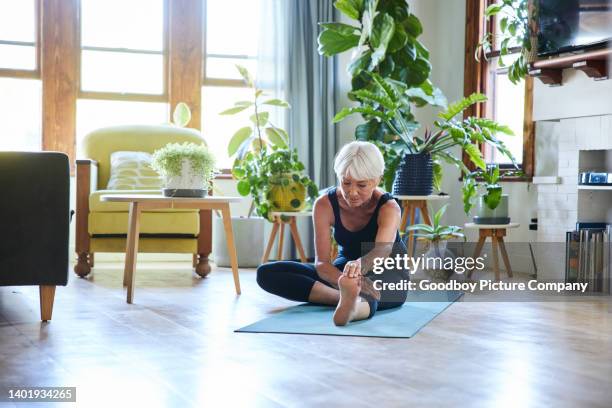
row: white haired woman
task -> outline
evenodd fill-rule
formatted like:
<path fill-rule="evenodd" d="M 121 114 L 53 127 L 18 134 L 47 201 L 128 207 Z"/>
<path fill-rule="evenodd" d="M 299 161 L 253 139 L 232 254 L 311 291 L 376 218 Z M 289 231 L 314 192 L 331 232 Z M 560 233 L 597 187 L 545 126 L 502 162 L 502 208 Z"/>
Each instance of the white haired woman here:
<path fill-rule="evenodd" d="M 398 231 L 402 211 L 391 195 L 377 188 L 384 171 L 384 159 L 379 149 L 370 142 L 354 141 L 343 146 L 335 158 L 334 169 L 340 183 L 338 187 L 330 188 L 315 201 L 313 216 L 316 257 L 314 265 L 290 261 L 269 262 L 257 268 L 257 282 L 264 290 L 291 300 L 337 306 L 332 320 L 335 324 L 341 326 L 353 321 L 371 318 L 377 311 L 401 306 L 406 300 L 407 290 L 381 290 L 381 283 L 398 283 L 409 278 L 409 274 L 401 269 L 387 269 L 381 274 L 372 274 L 373 254 L 407 253 Z M 331 246 L 331 226 L 334 231 L 334 237 L 339 246 L 338 257 L 334 260 L 330 260 Z M 363 245 L 375 248 L 364 254 Z M 375 285 L 374 280 L 382 281 Z"/>

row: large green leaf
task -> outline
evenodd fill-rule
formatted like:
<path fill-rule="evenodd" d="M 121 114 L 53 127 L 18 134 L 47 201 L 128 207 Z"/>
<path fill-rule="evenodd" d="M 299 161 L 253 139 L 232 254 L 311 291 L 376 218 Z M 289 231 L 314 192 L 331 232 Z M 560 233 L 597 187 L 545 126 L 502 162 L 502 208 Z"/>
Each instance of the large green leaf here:
<path fill-rule="evenodd" d="M 480 148 L 474 144 L 468 143 L 462 147 L 474 165 L 482 169 L 486 169 L 486 164 L 482 155 Z"/>
<path fill-rule="evenodd" d="M 347 70 L 350 76 L 353 78 L 357 77 L 360 73 L 370 65 L 371 61 L 372 52 L 369 50 L 365 50 L 364 52 L 357 56 L 351 61 L 347 67 Z"/>
<path fill-rule="evenodd" d="M 318 52 L 322 55 L 329 57 L 357 46 L 359 41 L 360 36 L 353 33 L 348 33 L 346 28 L 333 25 L 334 24 L 341 24 L 339 23 L 329 23 L 323 29 L 319 35 L 318 40 Z"/>
<path fill-rule="evenodd" d="M 358 20 L 363 10 L 363 0 L 336 0 L 334 3 L 334 7 L 343 13 L 351 19 Z"/>
<path fill-rule="evenodd" d="M 177 104 L 173 113 L 173 124 L 179 127 L 184 127 L 188 124 L 191 119 L 191 111 L 188 105 L 183 102 Z"/>
<path fill-rule="evenodd" d="M 457 102 L 450 105 L 447 110 L 438 114 L 439 117 L 446 120 L 450 120 L 457 115 L 462 112 L 470 106 L 476 103 L 485 101 L 488 99 L 485 95 L 478 93 L 474 93 L 469 96 L 462 99 Z"/>
<path fill-rule="evenodd" d="M 383 107 L 388 110 L 393 110 L 397 108 L 397 106 L 392 99 L 385 95 L 380 95 L 365 89 L 361 89 L 356 91 L 352 91 L 350 94 L 360 101 L 366 103 L 373 104 L 377 104 Z"/>
<path fill-rule="evenodd" d="M 228 145 L 228 154 L 230 157 L 237 153 L 239 147 L 251 136 L 252 132 L 252 127 L 243 127 L 236 132 L 232 137 Z"/>
<path fill-rule="evenodd" d="M 439 160 L 434 160 L 433 163 L 433 184 L 434 188 L 438 191 L 441 191 L 441 184 L 443 176 L 443 170 L 441 164 Z"/>
<path fill-rule="evenodd" d="M 446 98 L 440 89 L 436 88 L 433 89 L 430 94 L 426 91 L 427 85 L 425 86 L 410 88 L 405 93 L 411 101 L 420 107 L 428 104 L 433 106 L 446 107 L 447 102 Z"/>
<path fill-rule="evenodd" d="M 364 107 L 344 107 L 341 111 L 337 113 L 333 120 L 333 123 L 337 123 L 345 118 L 349 115 L 359 113 L 365 116 L 372 116 L 380 118 L 382 120 L 386 119 L 385 114 L 370 107 L 366 106 Z"/>
<path fill-rule="evenodd" d="M 267 127 L 265 130 L 267 136 L 271 143 L 276 146 L 282 148 L 288 148 L 288 140 L 287 135 L 285 131 L 279 128 L 273 127 Z"/>
<path fill-rule="evenodd" d="M 374 50 L 369 68 L 370 70 L 374 70 L 385 57 L 388 45 L 394 33 L 395 27 L 395 23 L 392 17 L 385 13 L 380 13 L 374 18 L 372 32 L 370 40 L 370 44 L 373 50 Z"/>
<path fill-rule="evenodd" d="M 407 67 L 407 75 L 405 79 L 406 85 L 411 86 L 418 86 L 428 79 L 431 71 L 431 65 L 428 60 L 421 57 L 419 57 Z"/>
<path fill-rule="evenodd" d="M 256 114 L 254 114 L 249 117 L 251 118 L 249 118 L 254 125 L 261 127 L 265 126 L 268 122 L 269 114 L 268 112 L 259 112 Z"/>
<path fill-rule="evenodd" d="M 245 110 L 250 107 L 247 105 L 239 105 L 241 106 L 236 106 L 232 108 L 230 108 L 219 113 L 221 115 L 232 115 L 241 112 Z"/>
<path fill-rule="evenodd" d="M 485 203 L 489 209 L 494 210 L 499 204 L 501 200 L 502 192 L 502 187 L 498 185 L 492 186 L 487 186 L 487 193 L 482 197 Z"/>
<path fill-rule="evenodd" d="M 410 35 L 415 38 L 419 36 L 423 32 L 423 28 L 421 23 L 419 19 L 414 15 L 410 14 L 402 23 L 405 29 L 406 33 Z"/>
<path fill-rule="evenodd" d="M 394 33 L 388 45 L 388 53 L 394 53 L 401 49 L 406 45 L 408 41 L 408 37 L 403 26 L 396 23 Z"/>
<path fill-rule="evenodd" d="M 248 70 L 244 67 L 240 65 L 236 64 L 236 67 L 247 86 L 252 87 L 254 86 L 254 81 Z"/>
<path fill-rule="evenodd" d="M 281 107 L 286 108 L 290 108 L 290 104 L 285 101 L 278 99 L 271 99 L 264 102 L 263 103 L 263 104 Z"/>
<path fill-rule="evenodd" d="M 495 3 L 488 6 L 485 12 L 485 16 L 488 17 L 494 16 L 500 12 L 504 6 L 501 4 L 500 4 Z"/>
<path fill-rule="evenodd" d="M 248 181 L 243 179 L 244 180 L 240 180 L 237 184 L 237 191 L 238 191 L 240 195 L 245 196 L 249 195 L 250 191 L 250 185 Z"/>

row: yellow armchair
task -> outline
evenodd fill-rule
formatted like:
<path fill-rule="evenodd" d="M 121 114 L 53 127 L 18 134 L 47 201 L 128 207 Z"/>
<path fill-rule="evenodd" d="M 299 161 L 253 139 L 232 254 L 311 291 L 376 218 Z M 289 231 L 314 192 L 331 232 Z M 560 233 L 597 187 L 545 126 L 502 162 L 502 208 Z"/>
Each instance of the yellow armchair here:
<path fill-rule="evenodd" d="M 75 247 L 77 259 L 74 269 L 76 274 L 83 277 L 90 273 L 94 263 L 94 252 L 124 252 L 125 248 L 128 222 L 128 205 L 123 203 L 102 202 L 99 198 L 104 194 L 147 193 L 160 195 L 160 190 L 110 190 L 106 189 L 110 176 L 110 156 L 115 151 L 134 151 L 151 153 L 169 143 L 191 142 L 201 144 L 205 143 L 197 130 L 161 125 L 154 126 L 134 125 L 132 126 L 118 126 L 99 129 L 88 134 L 83 141 L 82 150 L 85 158 L 76 161 L 76 183 L 77 187 L 76 200 L 76 238 Z M 200 276 L 206 276 L 210 271 L 208 260 L 211 251 L 212 233 L 212 215 L 210 210 L 172 210 L 147 211 L 142 214 L 140 231 L 139 252 L 160 253 L 193 253 L 193 265 Z"/>

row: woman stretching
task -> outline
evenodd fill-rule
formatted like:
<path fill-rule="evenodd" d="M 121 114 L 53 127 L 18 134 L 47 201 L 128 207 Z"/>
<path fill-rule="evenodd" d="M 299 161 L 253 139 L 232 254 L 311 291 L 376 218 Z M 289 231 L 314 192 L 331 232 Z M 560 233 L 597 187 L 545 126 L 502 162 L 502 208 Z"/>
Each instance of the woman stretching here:
<path fill-rule="evenodd" d="M 378 148 L 373 143 L 356 141 L 343 146 L 335 158 L 334 170 L 340 182 L 339 187 L 330 188 L 315 201 L 313 215 L 316 257 L 314 265 L 290 261 L 270 262 L 257 267 L 257 281 L 261 288 L 273 294 L 296 301 L 337 306 L 333 318 L 335 324 L 341 326 L 351 321 L 368 319 L 377 311 L 401 306 L 406 301 L 407 291 L 378 290 L 382 285 L 375 285 L 373 281 L 379 280 L 386 283 L 398 282 L 409 279 L 409 273 L 400 269 L 387 269 L 381 274 L 375 274 L 371 271 L 374 257 L 393 256 L 398 253 L 405 254 L 407 250 L 398 233 L 401 211 L 399 206 L 389 193 L 385 193 L 377 188 L 384 171 L 384 159 Z M 338 245 L 338 257 L 331 262 L 331 226 L 334 231 L 334 238 Z M 375 248 L 364 255 L 361 244 Z"/>

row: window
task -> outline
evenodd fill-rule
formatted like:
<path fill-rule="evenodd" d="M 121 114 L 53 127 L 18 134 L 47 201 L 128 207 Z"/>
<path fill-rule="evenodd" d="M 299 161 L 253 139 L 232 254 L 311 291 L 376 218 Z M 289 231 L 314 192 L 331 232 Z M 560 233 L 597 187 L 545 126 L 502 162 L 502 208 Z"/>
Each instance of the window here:
<path fill-rule="evenodd" d="M 81 0 L 81 50 L 79 99 L 77 103 L 77 157 L 80 153 L 81 141 L 86 134 L 95 129 L 107 126 L 127 124 L 160 124 L 168 122 L 168 112 L 166 78 L 166 0 Z"/>
<path fill-rule="evenodd" d="M 80 69 L 81 97 L 102 97 L 114 99 L 149 100 L 164 101 L 166 92 L 165 65 L 165 36 L 165 0 L 81 0 L 81 65 Z"/>
<path fill-rule="evenodd" d="M 202 93 L 202 132 L 210 148 L 217 158 L 219 168 L 230 168 L 233 161 L 227 154 L 227 145 L 234 132 L 240 128 L 242 123 L 248 123 L 248 113 L 232 116 L 219 116 L 220 112 L 232 106 L 236 101 L 252 99 L 250 89 L 245 87 L 234 65 L 238 64 L 246 67 L 255 78 L 257 71 L 257 45 L 259 30 L 259 0 L 206 0 L 205 5 L 204 31 L 205 38 L 204 73 Z M 233 16 L 229 20 L 226 16 Z"/>
<path fill-rule="evenodd" d="M 0 0 L 0 70 L 31 71 L 38 71 L 37 44 L 38 31 L 37 26 L 38 0 Z"/>
<path fill-rule="evenodd" d="M 38 0 L 0 0 L 0 150 L 16 150 L 31 151 L 42 150 L 42 133 L 41 129 L 42 113 L 42 92 L 38 66 Z"/>
<path fill-rule="evenodd" d="M 493 32 L 499 29 L 498 22 L 494 18 L 487 20 L 485 16 L 485 8 L 497 0 L 477 0 L 466 4 L 466 25 L 465 78 L 464 91 L 466 95 L 476 92 L 487 94 L 488 100 L 484 108 L 473 108 L 466 114 L 488 117 L 508 126 L 513 130 L 515 136 L 498 135 L 512 153 L 521 167 L 527 179 L 533 175 L 533 150 L 534 126 L 531 120 L 532 102 L 532 78 L 527 78 L 516 84 L 511 83 L 507 75 L 507 68 L 513 61 L 521 50 L 514 44 L 507 45 L 513 54 L 503 57 L 503 64 L 500 63 L 499 50 L 500 44 L 495 44 L 494 49 L 478 62 L 474 58 L 476 46 L 486 32 Z M 483 151 L 486 163 L 497 163 L 502 168 L 513 168 L 509 159 L 489 147 L 485 147 Z"/>

